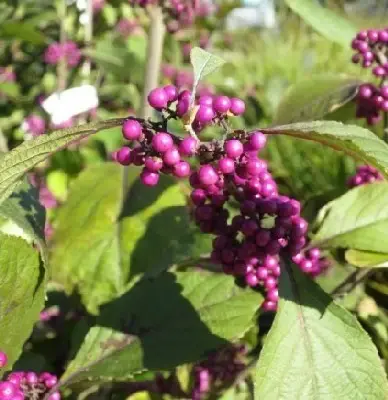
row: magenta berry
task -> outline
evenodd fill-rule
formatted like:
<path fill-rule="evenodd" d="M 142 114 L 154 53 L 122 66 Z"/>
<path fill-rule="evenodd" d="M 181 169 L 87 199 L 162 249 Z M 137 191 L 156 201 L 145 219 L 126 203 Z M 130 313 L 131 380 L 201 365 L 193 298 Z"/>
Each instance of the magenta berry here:
<path fill-rule="evenodd" d="M 17 389 L 15 385 L 13 383 L 9 382 L 3 382 L 5 381 L 1 382 L 0 383 L 0 398 L 3 400 L 11 400 L 16 393 Z"/>
<path fill-rule="evenodd" d="M 117 152 L 116 157 L 117 160 L 120 164 L 125 165 L 129 165 L 131 162 L 131 151 L 129 147 L 123 147 Z"/>
<path fill-rule="evenodd" d="M 196 153 L 198 145 L 198 141 L 195 138 L 191 137 L 185 137 L 181 142 L 179 146 L 179 150 L 181 154 L 181 155 L 189 157 L 193 156 Z"/>
<path fill-rule="evenodd" d="M 173 102 L 177 100 L 178 96 L 178 90 L 176 86 L 174 85 L 168 85 L 164 87 L 163 88 L 163 89 L 167 96 L 168 102 Z"/>
<path fill-rule="evenodd" d="M 125 121 L 122 128 L 123 135 L 125 139 L 130 140 L 138 140 L 140 137 L 142 133 L 142 127 L 138 121 L 129 119 L 129 120 Z"/>
<path fill-rule="evenodd" d="M 166 92 L 163 88 L 156 88 L 151 91 L 148 96 L 148 101 L 151 107 L 156 108 L 154 109 L 160 110 L 167 107 L 167 104 L 169 100 L 169 98 Z"/>
<path fill-rule="evenodd" d="M 228 157 L 233 159 L 237 158 L 241 156 L 244 150 L 243 144 L 238 140 L 234 139 L 230 139 L 232 140 L 227 140 L 224 145 L 224 149 Z"/>
<path fill-rule="evenodd" d="M 159 174 L 154 172 L 149 171 L 145 169 L 144 169 L 140 176 L 141 181 L 144 185 L 152 187 L 153 186 L 157 185 L 157 184 L 159 180 Z"/>
<path fill-rule="evenodd" d="M 218 96 L 214 98 L 212 106 L 213 106 L 214 111 L 221 114 L 223 113 L 227 113 L 229 110 L 232 104 L 230 99 L 226 96 Z"/>
<path fill-rule="evenodd" d="M 190 164 L 185 161 L 181 161 L 174 165 L 174 172 L 173 172 L 176 177 L 181 178 L 188 177 L 190 174 Z"/>
<path fill-rule="evenodd" d="M 212 107 L 204 105 L 200 105 L 195 118 L 201 124 L 206 124 L 211 122 L 215 116 L 215 114 Z"/>
<path fill-rule="evenodd" d="M 242 115 L 245 111 L 245 102 L 242 100 L 238 98 L 231 98 L 230 101 L 230 112 L 236 116 Z"/>
<path fill-rule="evenodd" d="M 206 186 L 214 184 L 218 181 L 218 175 L 216 171 L 212 166 L 208 165 L 201 166 L 198 172 L 198 175 L 200 183 Z"/>
<path fill-rule="evenodd" d="M 173 140 L 171 136 L 167 133 L 161 132 L 162 133 L 158 133 L 153 137 L 152 141 L 152 145 L 155 151 L 162 153 L 163 153 L 169 150 L 173 147 Z"/>
<path fill-rule="evenodd" d="M 235 165 L 234 161 L 230 158 L 225 157 L 221 159 L 220 159 L 218 163 L 218 167 L 221 173 L 226 174 L 230 174 L 234 172 L 235 170 Z"/>
<path fill-rule="evenodd" d="M 163 161 L 162 159 L 158 157 L 153 157 L 149 156 L 145 158 L 145 166 L 147 169 L 148 170 L 152 172 L 157 172 L 161 170 L 163 166 Z"/>
<path fill-rule="evenodd" d="M 179 163 L 180 159 L 180 155 L 178 149 L 175 147 L 173 147 L 165 152 L 163 156 L 163 161 L 165 165 L 169 166 L 173 166 L 178 163 Z"/>

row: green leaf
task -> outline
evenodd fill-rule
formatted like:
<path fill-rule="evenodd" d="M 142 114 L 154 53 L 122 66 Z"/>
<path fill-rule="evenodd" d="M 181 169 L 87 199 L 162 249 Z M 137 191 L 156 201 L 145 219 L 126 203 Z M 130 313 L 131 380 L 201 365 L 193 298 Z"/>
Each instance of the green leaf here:
<path fill-rule="evenodd" d="M 387 398 L 388 392 L 387 380 L 375 347 L 369 337 L 359 324 L 354 316 L 338 305 L 316 284 L 295 268 L 288 267 L 280 276 L 280 297 L 279 308 L 274 322 L 265 342 L 259 361 L 255 379 L 255 399 L 268 400 L 310 399 L 315 400 L 354 399 L 374 399 L 379 400 Z"/>
<path fill-rule="evenodd" d="M 194 81 L 192 93 L 192 98 L 195 98 L 195 94 L 196 88 L 203 77 L 213 72 L 220 67 L 226 62 L 218 56 L 213 55 L 198 47 L 194 47 L 191 51 L 190 56 L 191 63 L 193 67 L 194 73 Z"/>
<path fill-rule="evenodd" d="M 311 243 L 312 246 L 318 246 L 324 248 L 338 248 L 353 249 L 383 253 L 388 253 L 388 236 L 386 233 L 388 230 L 388 208 L 387 204 L 388 192 L 388 183 L 382 182 L 378 183 L 365 185 L 352 189 L 339 198 L 327 204 L 320 212 L 317 219 L 318 230 Z"/>
<path fill-rule="evenodd" d="M 43 307 L 45 294 L 45 271 L 40 259 L 39 251 L 23 239 L 18 237 L 10 236 L 0 233 L 0 329 L 3 333 L 0 337 L 0 349 L 7 354 L 9 361 L 7 368 L 11 368 L 13 364 L 18 358 L 21 353 L 23 344 L 29 337 L 32 331 L 34 323 L 39 319 L 39 314 Z"/>
<path fill-rule="evenodd" d="M 355 97 L 361 81 L 335 75 L 323 75 L 299 82 L 289 88 L 279 105 L 277 109 L 273 125 L 286 124 L 305 121 L 311 121 L 320 119 L 327 114 L 335 111 L 350 101 Z"/>
<path fill-rule="evenodd" d="M 95 122 L 67 129 L 58 130 L 38 137 L 32 140 L 23 143 L 2 157 L 0 161 L 0 203 L 11 194 L 17 183 L 26 172 L 56 152 L 62 149 L 71 143 L 79 140 L 99 131 L 110 128 L 122 125 L 124 119 L 112 119 L 107 121 Z"/>
<path fill-rule="evenodd" d="M 151 188 L 143 186 L 138 178 L 136 167 L 130 169 L 130 189 L 122 211 L 123 196 L 121 184 L 122 180 L 123 168 L 113 162 L 88 167 L 72 184 L 67 201 L 59 212 L 52 242 L 52 264 L 56 266 L 53 272 L 55 280 L 63 284 L 68 292 L 78 288 L 82 300 L 90 312 L 96 313 L 98 305 L 113 299 L 123 292 L 131 281 L 138 278 L 144 273 L 155 274 L 184 259 L 192 257 L 195 252 L 201 252 L 203 247 L 198 248 L 197 231 L 190 222 L 188 211 L 185 206 L 186 201 L 179 187 L 166 177 L 162 177 L 157 187 Z"/>
<path fill-rule="evenodd" d="M 384 268 L 388 267 L 388 254 L 363 251 L 351 249 L 345 252 L 345 258 L 347 262 L 353 265 L 358 267 L 377 268 Z"/>
<path fill-rule="evenodd" d="M 388 145 L 367 129 L 352 125 L 346 125 L 339 122 L 331 121 L 316 121 L 312 122 L 308 122 L 285 125 L 271 128 L 260 129 L 267 134 L 282 134 L 304 139 L 315 141 L 333 148 L 380 169 L 383 174 L 388 178 Z"/>
<path fill-rule="evenodd" d="M 107 379 L 124 380 L 144 370 L 158 371 L 173 368 L 202 358 L 208 352 L 237 339 L 241 338 L 253 323 L 253 318 L 262 301 L 262 295 L 249 289 L 241 289 L 236 286 L 233 278 L 224 275 L 196 271 L 177 273 L 165 272 L 153 280 L 142 280 L 119 299 L 103 307 L 101 317 L 98 321 L 100 326 L 93 327 L 86 336 L 77 354 L 70 364 L 62 379 L 63 384 L 67 384 L 87 380 L 98 381 Z"/>
<path fill-rule="evenodd" d="M 1 82 L 0 85 L 0 92 L 1 94 L 5 94 L 8 97 L 15 98 L 19 96 L 20 94 L 20 90 L 19 85 L 13 82 Z"/>
<path fill-rule="evenodd" d="M 10 197 L 0 204 L 0 216 L 4 219 L 0 224 L 0 231 L 9 235 L 21 237 L 30 243 L 36 243 L 42 255 L 43 260 L 47 263 L 47 253 L 45 243 L 44 227 L 45 227 L 45 208 L 40 204 L 38 190 L 24 180 L 17 188 Z"/>
<path fill-rule="evenodd" d="M 46 39 L 44 35 L 40 31 L 36 29 L 36 25 L 28 22 L 10 21 L 4 21 L 0 26 L 0 37 L 13 40 L 17 39 L 29 42 L 33 44 L 38 45 L 46 43 Z"/>
<path fill-rule="evenodd" d="M 350 46 L 351 40 L 357 35 L 357 28 L 348 20 L 336 14 L 327 8 L 325 8 L 316 1 L 308 0 L 286 0 L 287 5 L 296 13 L 308 24 L 314 29 L 326 38 L 347 48 Z"/>

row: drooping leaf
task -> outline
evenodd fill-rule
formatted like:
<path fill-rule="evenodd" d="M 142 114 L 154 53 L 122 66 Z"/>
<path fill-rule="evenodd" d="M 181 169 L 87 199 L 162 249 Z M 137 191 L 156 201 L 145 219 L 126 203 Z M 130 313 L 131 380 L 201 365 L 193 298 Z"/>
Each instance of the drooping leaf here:
<path fill-rule="evenodd" d="M 358 267 L 375 268 L 384 268 L 388 267 L 388 254 L 383 253 L 379 253 L 350 249 L 345 252 L 345 258 L 347 262 L 353 265 Z"/>
<path fill-rule="evenodd" d="M 224 275 L 198 271 L 174 273 L 165 272 L 153 280 L 142 280 L 119 299 L 103 307 L 98 326 L 92 328 L 86 336 L 77 354 L 70 364 L 62 379 L 64 384 L 87 380 L 96 381 L 109 379 L 124 380 L 144 370 L 161 370 L 173 368 L 179 365 L 195 361 L 205 356 L 206 353 L 241 337 L 253 323 L 253 317 L 262 301 L 262 295 L 249 289 L 240 289 L 235 284 L 233 278 Z"/>
<path fill-rule="evenodd" d="M 7 354 L 9 361 L 7 369 L 11 367 L 21 353 L 24 343 L 30 335 L 34 324 L 39 318 L 39 314 L 43 307 L 45 295 L 45 269 L 41 261 L 39 251 L 20 237 L 10 236 L 0 233 L 0 328 L 3 333 L 0 337 L 0 349 Z"/>
<path fill-rule="evenodd" d="M 298 122 L 318 120 L 327 114 L 335 111 L 350 101 L 355 97 L 361 81 L 335 75 L 322 75 L 297 83 L 289 88 L 282 100 L 278 106 L 274 120 L 273 125 L 288 124 Z"/>
<path fill-rule="evenodd" d="M 190 56 L 190 60 L 193 67 L 194 73 L 194 81 L 192 94 L 192 98 L 196 98 L 195 97 L 196 88 L 203 77 L 213 72 L 217 69 L 221 67 L 225 62 L 223 59 L 208 52 L 198 47 L 194 47 L 191 51 Z"/>
<path fill-rule="evenodd" d="M 318 230 L 312 240 L 311 246 L 318 246 L 324 248 L 337 248 L 354 249 L 382 253 L 388 253 L 388 237 L 386 233 L 388 229 L 388 208 L 387 204 L 388 188 L 388 183 L 380 182 L 379 183 L 364 185 L 351 190 L 339 198 L 327 204 L 320 212 L 317 219 Z"/>
<path fill-rule="evenodd" d="M 309 399 L 320 400 L 345 399 L 383 399 L 388 397 L 387 380 L 376 349 L 367 334 L 361 327 L 354 316 L 338 305 L 316 284 L 296 269 L 290 268 L 282 273 L 280 280 L 280 297 L 279 308 L 273 325 L 266 339 L 258 364 L 255 380 L 255 399 L 267 400 Z"/>
<path fill-rule="evenodd" d="M 384 175 L 388 177 L 388 145 L 367 129 L 352 125 L 346 125 L 339 122 L 331 121 L 316 121 L 310 122 L 298 123 L 263 129 L 261 130 L 268 134 L 282 134 L 313 141 L 323 144 L 345 153 L 368 164 L 372 165 L 379 169 Z"/>
<path fill-rule="evenodd" d="M 44 233 L 45 221 L 45 211 L 43 206 L 39 203 L 38 190 L 24 180 L 12 194 L 12 195 L 0 204 L 0 216 L 4 219 L 0 224 L 0 231 L 13 236 L 20 236 L 30 243 L 36 243 L 42 255 L 43 260 L 47 263 L 47 258 Z"/>
<path fill-rule="evenodd" d="M 287 5 L 315 30 L 328 39 L 345 47 L 349 47 L 352 39 L 354 38 L 357 32 L 357 28 L 348 20 L 321 5 L 317 1 L 305 0 L 286 0 Z"/>
<path fill-rule="evenodd" d="M 99 131 L 122 125 L 124 119 L 113 119 L 108 121 L 95 122 L 71 128 L 58 130 L 38 137 L 32 140 L 23 143 L 2 157 L 0 161 L 0 203 L 11 194 L 14 189 L 16 184 L 25 173 L 36 165 L 43 161 L 54 153 L 62 149 L 72 142 L 79 140 Z"/>
<path fill-rule="evenodd" d="M 96 313 L 98 305 L 113 299 L 123 292 L 132 279 L 138 278 L 144 273 L 155 274 L 184 259 L 191 258 L 198 250 L 198 236 L 194 226 L 190 222 L 185 199 L 178 185 L 174 184 L 172 180 L 162 176 L 157 188 L 144 187 L 138 178 L 136 168 L 131 169 L 130 180 L 130 189 L 123 208 L 123 196 L 121 184 L 123 168 L 113 162 L 90 167 L 80 174 L 71 187 L 67 202 L 60 210 L 52 242 L 52 264 L 56 266 L 53 272 L 55 280 L 63 284 L 68 291 L 78 288 L 83 302 L 90 312 Z"/>

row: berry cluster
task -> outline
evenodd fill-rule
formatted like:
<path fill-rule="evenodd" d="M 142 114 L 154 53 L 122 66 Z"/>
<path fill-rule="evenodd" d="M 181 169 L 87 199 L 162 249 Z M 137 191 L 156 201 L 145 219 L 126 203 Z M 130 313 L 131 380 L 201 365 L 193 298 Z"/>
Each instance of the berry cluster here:
<path fill-rule="evenodd" d="M 64 59 L 69 67 L 74 67 L 78 65 L 80 61 L 81 57 L 81 52 L 76 43 L 72 41 L 67 41 L 63 43 L 55 42 L 50 44 L 47 48 L 44 54 L 44 61 L 48 64 L 54 65 L 58 64 L 60 60 Z"/>
<path fill-rule="evenodd" d="M 388 33 L 388 29 L 384 29 L 378 30 L 373 29 L 359 32 L 356 37 L 352 42 L 351 46 L 356 52 L 351 59 L 356 64 L 360 63 L 364 68 L 368 68 L 372 67 L 372 72 L 374 76 L 381 79 L 379 86 L 371 83 L 361 85 L 356 98 L 357 108 L 356 114 L 357 118 L 366 118 L 368 125 L 376 125 L 381 119 L 381 113 L 388 112 L 388 86 L 385 81 L 388 76 L 388 61 L 387 57 Z"/>
<path fill-rule="evenodd" d="M 351 188 L 370 183 L 383 180 L 383 177 L 379 171 L 375 168 L 371 166 L 367 165 L 362 165 L 358 167 L 357 166 L 356 174 L 349 178 L 347 182 L 347 185 Z"/>
<path fill-rule="evenodd" d="M 326 271 L 331 265 L 331 263 L 329 259 L 322 255 L 320 248 L 311 248 L 311 249 L 299 253 L 292 257 L 293 262 L 305 273 L 313 277 L 320 275 Z"/>
<path fill-rule="evenodd" d="M 113 158 L 123 165 L 133 164 L 139 166 L 144 165 L 141 180 L 145 185 L 154 186 L 159 182 L 159 173 L 171 174 L 179 178 L 189 177 L 191 170 L 189 163 L 181 158 L 190 157 L 199 152 L 198 139 L 191 136 L 181 139 L 167 132 L 167 126 L 163 126 L 163 123 L 150 123 L 134 118 L 129 118 L 123 125 L 122 129 L 124 138 L 136 144 L 132 149 L 127 146 L 120 149 Z M 197 111 L 191 127 L 198 134 L 205 126 L 227 118 L 227 113 L 234 115 L 241 115 L 245 109 L 245 105 L 242 100 L 235 98 L 230 99 L 225 96 L 212 97 L 208 96 L 201 96 L 197 103 Z M 184 117 L 188 113 L 192 94 L 186 90 L 180 91 L 173 85 L 169 85 L 162 88 L 156 88 L 149 93 L 148 100 L 150 105 L 155 109 L 168 115 L 167 119 Z"/>
<path fill-rule="evenodd" d="M 46 128 L 45 120 L 41 117 L 37 115 L 33 114 L 31 114 L 23 121 L 22 128 L 25 132 L 33 136 L 33 137 L 41 135 L 45 132 Z"/>
<path fill-rule="evenodd" d="M 57 383 L 57 378 L 55 375 L 45 372 L 37 374 L 35 372 L 21 371 L 11 372 L 6 379 L 0 382 L 0 400 L 15 400 L 34 399 L 39 400 L 44 398 Z M 0 352 L 0 369 L 7 365 L 7 355 L 3 352 Z M 46 400 L 60 400 L 61 396 L 59 392 L 55 391 Z"/>
<path fill-rule="evenodd" d="M 183 27 L 189 26 L 193 23 L 196 13 L 198 0 L 130 0 L 130 4 L 134 6 L 139 6 L 144 8 L 150 6 L 158 6 L 163 10 L 163 14 L 166 21 L 166 25 L 167 29 L 170 33 L 174 33 Z"/>
<path fill-rule="evenodd" d="M 232 345 L 211 354 L 206 360 L 199 363 L 193 367 L 194 385 L 191 395 L 192 400 L 202 400 L 211 389 L 218 389 L 223 387 L 228 384 L 232 383 L 236 378 L 245 368 L 244 357 L 246 354 L 246 350 L 245 346 L 232 346 Z"/>

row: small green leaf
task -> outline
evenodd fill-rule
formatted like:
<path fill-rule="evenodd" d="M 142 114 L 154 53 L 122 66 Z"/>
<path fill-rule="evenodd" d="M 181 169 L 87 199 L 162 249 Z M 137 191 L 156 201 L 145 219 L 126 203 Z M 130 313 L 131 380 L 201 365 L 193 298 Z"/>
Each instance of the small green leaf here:
<path fill-rule="evenodd" d="M 361 327 L 354 316 L 338 305 L 316 284 L 295 268 L 288 267 L 280 276 L 280 297 L 279 308 L 274 322 L 265 342 L 259 361 L 255 379 L 255 400 L 284 400 L 295 399 L 328 400 L 338 399 L 381 400 L 388 397 L 388 389 L 386 377 L 376 349 L 368 335 Z"/>
<path fill-rule="evenodd" d="M 282 134 L 313 141 L 323 144 L 345 153 L 368 164 L 372 165 L 381 170 L 384 175 L 388 178 L 388 145 L 374 134 L 368 130 L 355 125 L 346 125 L 339 122 L 331 121 L 316 121 L 310 122 L 297 123 L 270 128 L 260 129 L 267 134 Z"/>
<path fill-rule="evenodd" d="M 375 268 L 384 268 L 388 267 L 388 254 L 363 251 L 351 249 L 345 252 L 345 258 L 347 262 L 353 265 L 358 267 Z"/>
<path fill-rule="evenodd" d="M 13 82 L 1 82 L 0 85 L 0 92 L 1 94 L 5 94 L 8 97 L 15 98 L 19 96 L 20 94 L 20 90 L 19 85 Z"/>
<path fill-rule="evenodd" d="M 262 301 L 262 295 L 249 289 L 241 289 L 236 286 L 233 278 L 223 275 L 204 272 L 192 271 L 173 274 L 167 271 L 152 280 L 142 280 L 119 299 L 103 307 L 101 317 L 97 322 L 100 326 L 93 327 L 86 336 L 77 354 L 70 364 L 62 379 L 63 385 L 86 380 L 97 381 L 109 379 L 124 380 L 144 370 L 156 371 L 174 368 L 180 365 L 195 361 L 205 356 L 207 352 L 240 338 L 253 325 L 253 318 Z"/>
<path fill-rule="evenodd" d="M 320 212 L 317 218 L 318 230 L 311 243 L 312 246 L 318 246 L 324 248 L 340 248 L 361 250 L 382 253 L 388 253 L 388 236 L 386 233 L 388 230 L 388 208 L 387 204 L 388 192 L 388 183 L 382 182 L 365 185 L 353 189 L 349 191 L 344 195 L 326 205 Z"/>
<path fill-rule="evenodd" d="M 32 24 L 28 22 L 14 21 L 4 21 L 0 26 L 0 37 L 13 40 L 17 39 L 29 42 L 33 44 L 38 45 L 46 43 L 46 39 L 44 35 L 40 31 L 36 29 L 36 25 Z"/>
<path fill-rule="evenodd" d="M 279 105 L 274 120 L 273 125 L 286 124 L 320 119 L 327 114 L 335 111 L 350 101 L 355 97 L 361 81 L 335 75 L 323 75 L 299 82 L 289 88 Z"/>
<path fill-rule="evenodd" d="M 3 333 L 0 337 L 0 349 L 7 354 L 9 361 L 7 368 L 11 368 L 13 364 L 18 358 L 21 353 L 24 343 L 29 337 L 32 331 L 34 323 L 39 319 L 39 314 L 43 307 L 45 295 L 45 270 L 40 259 L 39 251 L 23 239 L 18 237 L 5 235 L 0 233 L 0 329 Z"/>
<path fill-rule="evenodd" d="M 220 67 L 226 62 L 218 56 L 213 55 L 198 47 L 194 47 L 191 51 L 190 56 L 191 63 L 193 67 L 194 73 L 194 81 L 192 93 L 192 99 L 195 98 L 196 89 L 201 79 L 205 76 L 213 72 Z"/>
<path fill-rule="evenodd" d="M 286 0 L 287 5 L 296 13 L 308 24 L 314 29 L 326 38 L 347 48 L 349 47 L 352 39 L 356 36 L 357 28 L 348 20 L 319 4 L 319 2 L 310 0 Z"/>
<path fill-rule="evenodd" d="M 11 194 L 17 183 L 26 172 L 56 152 L 62 149 L 71 143 L 98 132 L 102 130 L 122 125 L 124 119 L 112 119 L 110 120 L 90 123 L 76 127 L 54 131 L 25 142 L 2 157 L 0 161 L 0 203 Z"/>

